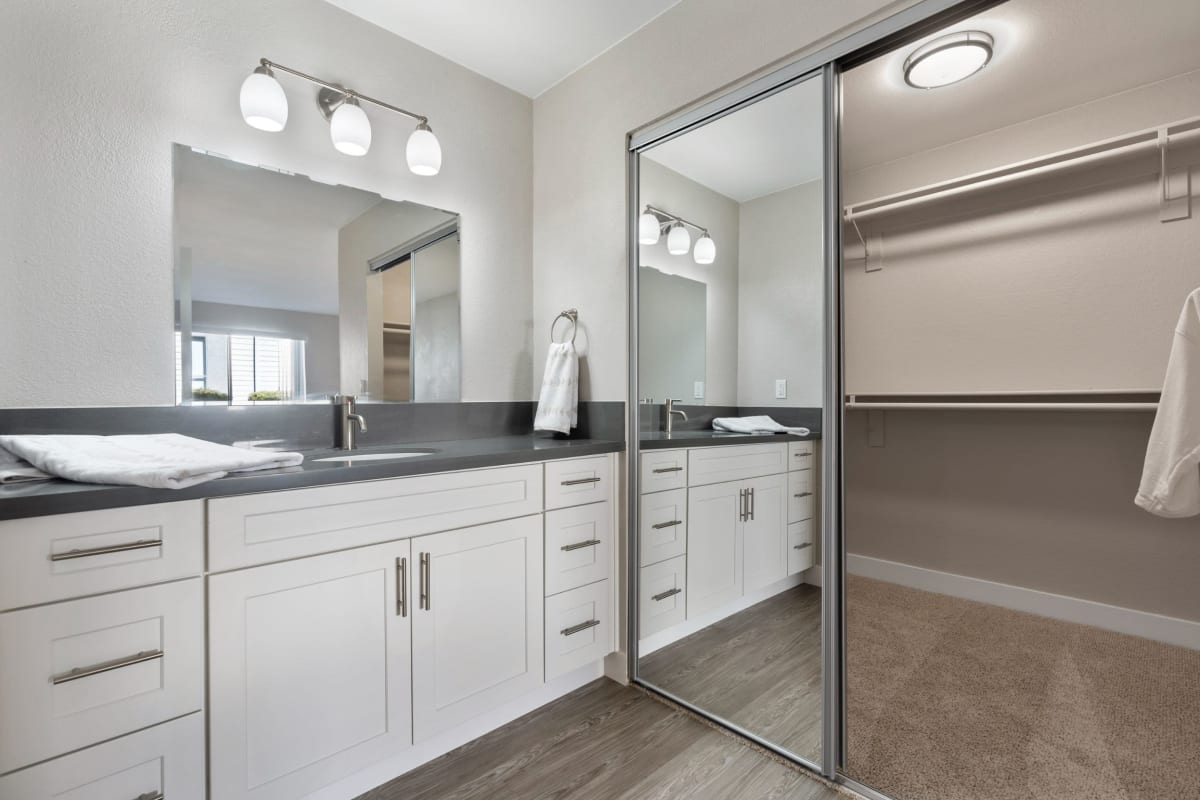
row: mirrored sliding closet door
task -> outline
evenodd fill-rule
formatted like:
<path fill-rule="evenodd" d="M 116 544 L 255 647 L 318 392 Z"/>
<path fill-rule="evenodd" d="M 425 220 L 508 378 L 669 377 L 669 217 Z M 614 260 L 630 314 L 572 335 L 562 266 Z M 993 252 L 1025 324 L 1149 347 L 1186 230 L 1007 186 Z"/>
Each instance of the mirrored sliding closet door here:
<path fill-rule="evenodd" d="M 787 85 L 735 110 L 637 152 L 636 227 L 637 377 L 636 557 L 636 678 L 651 688 L 814 765 L 822 758 L 822 592 L 820 587 L 821 443 L 824 366 L 824 84 L 819 76 Z"/>

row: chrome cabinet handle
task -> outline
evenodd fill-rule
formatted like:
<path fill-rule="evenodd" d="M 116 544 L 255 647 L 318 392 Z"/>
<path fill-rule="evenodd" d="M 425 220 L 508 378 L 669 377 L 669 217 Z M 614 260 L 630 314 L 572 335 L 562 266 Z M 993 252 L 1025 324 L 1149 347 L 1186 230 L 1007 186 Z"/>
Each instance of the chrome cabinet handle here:
<path fill-rule="evenodd" d="M 164 794 L 159 791 L 151 791 L 153 792 L 147 792 L 139 795 L 133 800 L 164 800 Z"/>
<path fill-rule="evenodd" d="M 570 636 L 574 634 L 597 626 L 601 624 L 599 620 L 593 619 L 586 622 L 580 623 L 576 625 L 565 628 L 560 631 L 561 635 L 566 636 Z"/>
<path fill-rule="evenodd" d="M 739 521 L 745 521 L 746 517 L 745 506 L 746 508 L 746 489 L 739 490 L 739 511 L 738 513 Z"/>
<path fill-rule="evenodd" d="M 407 559 L 399 556 L 396 560 L 397 584 L 396 615 L 404 617 L 407 617 Z"/>
<path fill-rule="evenodd" d="M 684 590 L 677 587 L 651 596 L 654 601 L 661 601 L 669 597 L 679 594 Z"/>
<path fill-rule="evenodd" d="M 793 549 L 801 550 L 812 546 L 812 543 L 803 543 L 793 546 Z"/>
<path fill-rule="evenodd" d="M 655 468 L 651 471 L 656 474 L 668 473 L 675 472 L 679 472 L 683 470 L 683 466 L 675 466 L 671 467 L 659 468 Z"/>
<path fill-rule="evenodd" d="M 560 548 L 563 551 L 568 552 L 584 548 L 596 546 L 602 542 L 598 539 L 591 539 L 584 541 L 565 545 Z"/>
<path fill-rule="evenodd" d="M 806 453 L 796 453 L 795 452 L 794 457 L 799 458 L 811 457 L 813 453 L 804 452 Z"/>
<path fill-rule="evenodd" d="M 683 524 L 681 520 L 673 520 L 654 524 L 651 527 L 656 530 L 677 526 Z"/>
<path fill-rule="evenodd" d="M 747 490 L 748 492 L 749 506 L 748 519 L 752 521 L 755 519 L 756 502 L 754 489 L 751 488 Z"/>
<path fill-rule="evenodd" d="M 592 483 L 596 483 L 602 480 L 600 477 L 592 477 L 588 478 L 585 478 L 561 481 L 561 485 L 566 486 L 571 486 Z"/>
<path fill-rule="evenodd" d="M 49 561 L 61 561 L 143 549 L 162 546 L 163 542 L 159 540 L 140 540 L 130 543 L 83 549 L 73 549 L 60 553 L 50 554 Z"/>
<path fill-rule="evenodd" d="M 424 552 L 420 554 L 419 597 L 419 607 L 425 610 L 430 610 L 431 606 L 430 575 L 430 554 Z"/>
<path fill-rule="evenodd" d="M 813 492 L 800 492 L 802 493 L 797 493 L 792 496 L 796 498 L 801 498 L 805 497 L 812 496 Z"/>
<path fill-rule="evenodd" d="M 52 684 L 57 685 L 92 676 L 157 659 L 161 659 L 165 656 L 162 650 L 141 651 L 134 655 L 99 663 L 88 667 L 73 668 L 67 672 L 51 677 Z"/>

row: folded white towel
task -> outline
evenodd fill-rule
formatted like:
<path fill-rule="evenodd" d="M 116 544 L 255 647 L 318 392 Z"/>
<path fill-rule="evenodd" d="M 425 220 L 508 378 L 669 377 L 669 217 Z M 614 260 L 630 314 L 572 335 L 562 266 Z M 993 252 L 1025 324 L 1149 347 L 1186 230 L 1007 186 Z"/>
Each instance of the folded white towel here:
<path fill-rule="evenodd" d="M 572 342 L 552 342 L 549 348 L 534 425 L 536 431 L 554 431 L 566 434 L 577 425 L 578 386 L 579 368 L 578 355 Z"/>
<path fill-rule="evenodd" d="M 1150 435 L 1141 482 L 1135 501 L 1138 506 L 1158 516 L 1174 518 L 1200 515 L 1200 288 L 1189 295 L 1177 324 L 1158 409 Z"/>
<path fill-rule="evenodd" d="M 765 433 L 783 433 L 801 435 L 807 435 L 811 432 L 808 428 L 800 427 L 787 427 L 775 422 L 769 415 L 732 418 L 715 418 L 712 423 L 713 430 L 746 434 Z"/>
<path fill-rule="evenodd" d="M 50 480 L 51 476 L 37 469 L 22 459 L 0 448 L 0 485 L 37 481 Z"/>
<path fill-rule="evenodd" d="M 90 435 L 0 435 L 0 447 L 26 460 L 39 470 L 57 477 L 88 483 L 132 485 L 159 488 L 181 489 L 225 476 L 229 473 L 272 469 L 298 465 L 304 460 L 300 453 L 258 451 L 218 444 L 173 433 L 164 434 L 100 436 Z"/>

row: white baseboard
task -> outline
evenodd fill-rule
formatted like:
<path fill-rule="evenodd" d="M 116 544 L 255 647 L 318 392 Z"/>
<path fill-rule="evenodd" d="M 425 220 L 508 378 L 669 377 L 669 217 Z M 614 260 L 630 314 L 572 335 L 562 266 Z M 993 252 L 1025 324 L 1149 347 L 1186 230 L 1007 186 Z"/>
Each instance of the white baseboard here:
<path fill-rule="evenodd" d="M 306 796 L 303 800 L 350 800 L 405 773 L 524 715 L 603 676 L 603 661 L 599 661 L 552 680 L 538 689 L 491 712 L 471 720 L 428 741 L 417 744 L 395 757 L 379 763 Z"/>
<path fill-rule="evenodd" d="M 1066 596 L 859 555 L 847 554 L 847 572 L 908 587 L 975 601 L 1070 622 L 1091 626 L 1200 651 L 1200 623 Z"/>
<path fill-rule="evenodd" d="M 746 594 L 725 606 L 704 613 L 695 618 L 690 618 L 679 624 L 640 640 L 638 644 L 638 654 L 640 658 L 701 630 L 733 614 L 744 610 L 755 604 L 803 583 L 805 573 L 801 572 Z"/>

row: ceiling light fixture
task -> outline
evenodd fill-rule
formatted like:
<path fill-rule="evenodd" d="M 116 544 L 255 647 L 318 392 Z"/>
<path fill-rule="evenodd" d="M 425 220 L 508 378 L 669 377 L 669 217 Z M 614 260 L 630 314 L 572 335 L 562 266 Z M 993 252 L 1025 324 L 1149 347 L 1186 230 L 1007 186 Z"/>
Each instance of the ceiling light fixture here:
<path fill-rule="evenodd" d="M 685 255 L 691 250 L 696 264 L 710 264 L 714 262 L 716 254 L 715 243 L 705 228 L 697 224 L 648 204 L 638 220 L 638 241 L 640 245 L 656 245 L 663 230 L 667 230 L 667 251 L 673 255 Z M 694 229 L 701 234 L 693 249 L 688 228 Z"/>
<path fill-rule="evenodd" d="M 989 63 L 992 57 L 994 41 L 991 35 L 982 31 L 963 31 L 945 35 L 934 39 L 912 52 L 906 59 L 903 66 L 904 80 L 909 86 L 922 89 L 932 89 L 956 83 L 976 73 Z"/>
<path fill-rule="evenodd" d="M 317 97 L 317 105 L 330 124 L 330 135 L 335 148 L 349 156 L 363 156 L 369 151 L 371 143 L 371 124 L 360 103 L 365 102 L 415 120 L 418 124 L 406 143 L 406 160 L 409 168 L 414 174 L 426 176 L 439 174 L 442 161 L 441 147 L 429 124 L 428 118 L 336 84 L 264 59 L 242 85 L 239 99 L 242 115 L 247 124 L 264 131 L 277 132 L 285 127 L 288 115 L 287 97 L 274 75 L 274 70 L 285 72 L 321 87 Z"/>

